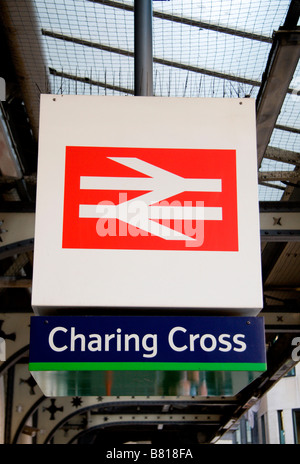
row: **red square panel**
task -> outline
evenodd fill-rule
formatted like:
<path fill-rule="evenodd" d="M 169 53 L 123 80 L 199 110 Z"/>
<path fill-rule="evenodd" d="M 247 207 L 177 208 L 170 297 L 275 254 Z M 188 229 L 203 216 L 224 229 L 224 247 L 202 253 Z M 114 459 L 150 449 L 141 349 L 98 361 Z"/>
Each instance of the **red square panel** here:
<path fill-rule="evenodd" d="M 68 146 L 66 150 L 63 232 L 62 248 L 160 250 L 204 251 L 238 251 L 238 233 L 236 179 L 236 150 L 174 149 L 140 148 L 81 147 Z"/>

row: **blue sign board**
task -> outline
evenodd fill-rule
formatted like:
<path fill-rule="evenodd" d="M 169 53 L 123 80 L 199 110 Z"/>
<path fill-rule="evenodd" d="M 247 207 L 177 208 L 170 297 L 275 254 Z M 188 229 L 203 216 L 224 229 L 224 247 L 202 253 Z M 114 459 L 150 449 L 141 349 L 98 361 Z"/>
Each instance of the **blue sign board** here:
<path fill-rule="evenodd" d="M 247 317 L 145 316 L 55 316 L 46 317 L 34 316 L 31 320 L 29 371 L 166 371 L 171 370 L 264 371 L 266 366 L 264 323 L 261 317 Z"/>

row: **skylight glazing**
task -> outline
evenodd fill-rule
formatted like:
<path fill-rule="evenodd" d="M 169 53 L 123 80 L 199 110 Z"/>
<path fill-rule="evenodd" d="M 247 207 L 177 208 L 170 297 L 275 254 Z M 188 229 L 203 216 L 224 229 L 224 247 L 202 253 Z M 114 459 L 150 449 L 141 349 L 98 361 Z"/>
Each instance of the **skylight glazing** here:
<path fill-rule="evenodd" d="M 226 98 L 245 97 L 256 98 L 272 44 L 272 35 L 284 22 L 291 0 L 172 0 L 168 1 L 153 1 L 153 62 L 154 96 L 197 97 L 217 97 Z M 49 78 L 51 93 L 66 94 L 121 95 L 132 94 L 134 87 L 134 32 L 133 1 L 117 0 L 113 1 L 89 0 L 33 0 L 44 53 L 45 68 Z M 299 97 L 296 90 L 300 87 L 300 67 L 298 66 L 291 84 L 291 91 L 287 95 L 270 141 L 270 147 L 300 153 L 299 130 Z M 260 185 L 259 200 L 280 199 L 286 185 L 275 180 Z M 295 164 L 264 158 L 259 171 L 294 171 Z"/>

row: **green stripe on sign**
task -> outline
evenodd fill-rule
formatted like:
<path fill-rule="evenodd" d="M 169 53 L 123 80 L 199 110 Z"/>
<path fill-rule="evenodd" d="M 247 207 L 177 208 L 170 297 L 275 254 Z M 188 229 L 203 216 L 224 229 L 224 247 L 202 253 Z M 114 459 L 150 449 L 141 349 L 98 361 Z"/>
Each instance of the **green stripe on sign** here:
<path fill-rule="evenodd" d="M 140 371 L 138 370 L 147 371 L 153 370 L 160 371 L 180 371 L 193 370 L 216 371 L 266 371 L 266 363 L 181 363 L 159 362 L 80 362 L 29 362 L 29 371 Z"/>

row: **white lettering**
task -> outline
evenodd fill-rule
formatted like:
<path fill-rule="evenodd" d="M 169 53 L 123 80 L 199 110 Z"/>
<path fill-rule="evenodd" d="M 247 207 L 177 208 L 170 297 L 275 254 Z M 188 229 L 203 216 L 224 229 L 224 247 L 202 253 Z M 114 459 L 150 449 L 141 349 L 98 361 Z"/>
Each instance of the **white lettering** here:
<path fill-rule="evenodd" d="M 231 350 L 232 348 L 232 344 L 228 341 L 224 339 L 226 338 L 230 338 L 230 335 L 228 334 L 221 334 L 218 339 L 219 343 L 226 346 L 225 348 L 219 347 L 219 350 L 223 352 L 227 352 Z"/>
<path fill-rule="evenodd" d="M 109 351 L 110 347 L 109 349 L 109 343 L 111 339 L 115 338 L 115 334 L 105 334 L 105 351 Z"/>
<path fill-rule="evenodd" d="M 155 334 L 148 334 L 144 336 L 142 340 L 142 345 L 145 351 L 149 351 L 152 353 L 147 354 L 143 354 L 143 357 L 151 358 L 157 355 L 157 335 Z M 152 340 L 152 344 L 149 345 L 151 346 L 148 346 L 147 341 L 148 339 Z"/>
<path fill-rule="evenodd" d="M 132 460 L 135 462 L 139 459 L 140 453 L 140 451 L 122 450 L 122 451 L 115 448 L 112 449 L 114 450 L 108 450 L 106 453 L 106 458 L 109 459 L 119 459 Z"/>
<path fill-rule="evenodd" d="M 296 362 L 298 362 L 300 359 L 300 337 L 295 337 L 292 341 L 292 345 L 295 346 L 296 344 L 296 349 L 295 347 L 292 351 L 292 360 Z"/>
<path fill-rule="evenodd" d="M 185 339 L 179 343 L 179 339 L 174 336 L 179 332 L 187 333 L 187 330 L 183 327 L 175 327 L 170 330 L 168 338 L 169 345 L 174 351 L 179 352 L 187 350 L 193 352 L 199 348 L 206 352 L 211 352 L 215 350 L 223 352 L 230 352 L 232 349 L 237 352 L 242 352 L 246 350 L 247 344 L 242 340 L 246 336 L 243 334 L 237 334 L 233 335 L 224 333 L 219 335 L 218 337 L 211 334 L 187 334 Z M 190 344 L 184 344 L 184 341 L 188 342 Z M 200 339 L 198 343 L 196 341 Z M 233 337 L 231 342 L 231 337 Z"/>
<path fill-rule="evenodd" d="M 173 341 L 174 335 L 177 331 L 186 332 L 186 329 L 182 327 L 174 327 L 169 333 L 168 341 L 171 348 L 175 351 L 180 352 L 185 350 L 188 348 L 187 345 L 185 345 L 181 347 L 176 346 Z"/>
<path fill-rule="evenodd" d="M 121 330 L 119 327 L 117 330 L 117 337 L 116 335 L 117 341 L 117 351 L 121 351 L 122 350 L 121 341 Z"/>
<path fill-rule="evenodd" d="M 88 350 L 93 352 L 97 351 L 101 351 L 102 343 L 101 336 L 98 334 L 90 334 L 89 337 L 91 340 L 88 344 L 87 349 L 88 347 Z M 94 338 L 95 340 L 91 339 Z"/>
<path fill-rule="evenodd" d="M 203 350 L 207 352 L 214 351 L 217 345 L 217 343 L 216 339 L 213 335 L 209 334 L 206 334 L 202 336 L 200 340 L 200 346 Z M 207 347 L 205 343 L 206 339 L 210 339 L 211 341 L 211 346 Z"/>
<path fill-rule="evenodd" d="M 139 336 L 136 334 L 125 334 L 124 338 L 125 350 L 125 351 L 129 351 L 129 341 L 132 339 L 136 340 L 135 341 L 135 351 L 139 351 Z"/>
<path fill-rule="evenodd" d="M 200 338 L 200 335 L 198 334 L 192 335 L 194 334 L 190 334 L 190 351 L 194 351 L 194 341 L 199 338 Z"/>
<path fill-rule="evenodd" d="M 246 343 L 238 339 L 241 338 L 245 338 L 245 335 L 243 334 L 235 334 L 233 337 L 233 342 L 241 347 L 239 348 L 234 347 L 233 350 L 237 352 L 240 352 L 245 351 L 245 350 L 247 347 Z"/>
<path fill-rule="evenodd" d="M 70 349 L 71 351 L 75 351 L 75 341 L 77 340 L 81 340 L 81 347 L 80 351 L 85 351 L 85 337 L 83 334 L 79 334 L 75 335 L 75 327 L 71 327 L 71 332 Z"/>
<path fill-rule="evenodd" d="M 158 353 L 159 334 L 144 334 L 143 336 L 135 333 L 128 334 L 128 333 L 123 334 L 121 328 L 116 329 L 115 333 L 98 334 L 100 333 L 88 334 L 76 333 L 76 327 L 67 328 L 60 326 L 52 329 L 49 334 L 48 341 L 51 350 L 58 352 L 62 352 L 69 350 L 72 352 L 79 351 L 84 352 L 87 350 L 91 352 L 109 351 L 124 352 L 134 351 L 137 352 L 142 351 L 141 355 L 145 358 L 154 358 Z M 245 340 L 246 336 L 241 333 L 232 334 L 224 333 L 217 335 L 206 333 L 189 333 L 185 327 L 180 326 L 176 326 L 169 331 L 168 338 L 169 347 L 174 351 L 180 353 L 188 350 L 193 353 L 198 350 L 202 350 L 206 352 L 220 351 L 226 353 L 232 351 L 239 352 L 243 352 L 248 348 Z M 294 355 L 299 354 L 299 346 L 293 351 Z M 62 335 L 69 332 L 69 336 Z"/>
<path fill-rule="evenodd" d="M 54 351 L 59 352 L 65 351 L 68 348 L 67 345 L 65 345 L 61 347 L 57 347 L 54 343 L 54 334 L 55 336 L 56 332 L 61 331 L 65 333 L 68 331 L 66 328 L 62 327 L 57 327 L 53 329 L 52 329 L 49 335 L 48 341 L 49 343 L 50 348 Z"/>

